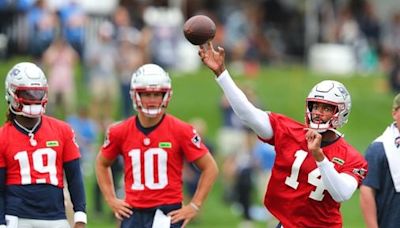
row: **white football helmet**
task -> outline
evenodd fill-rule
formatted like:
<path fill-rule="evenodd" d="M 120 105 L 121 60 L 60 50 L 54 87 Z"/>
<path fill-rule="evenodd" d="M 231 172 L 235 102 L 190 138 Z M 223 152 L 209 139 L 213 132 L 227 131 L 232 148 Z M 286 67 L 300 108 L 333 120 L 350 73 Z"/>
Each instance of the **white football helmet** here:
<path fill-rule="evenodd" d="M 134 108 L 139 111 L 143 112 L 146 116 L 154 117 L 163 112 L 163 110 L 167 107 L 169 102 L 172 95 L 171 80 L 167 72 L 166 72 L 159 66 L 155 64 L 146 64 L 142 66 L 132 75 L 130 92 L 133 103 Z M 144 108 L 141 100 L 140 93 L 142 92 L 163 92 L 164 96 L 162 102 L 158 108 Z"/>
<path fill-rule="evenodd" d="M 342 83 L 336 81 L 330 80 L 325 80 L 315 85 L 310 92 L 306 100 L 306 115 L 305 120 L 308 127 L 316 130 L 321 133 L 329 129 L 335 129 L 343 126 L 348 120 L 349 115 L 351 108 L 351 99 L 350 95 L 348 91 Z M 312 109 L 312 104 L 315 102 L 324 103 L 332 105 L 336 107 L 334 116 L 326 122 L 320 123 L 322 122 L 317 123 L 313 122 L 311 113 Z"/>
<path fill-rule="evenodd" d="M 45 111 L 46 106 L 48 99 L 47 95 L 48 87 L 47 80 L 44 73 L 39 67 L 32 63 L 27 62 L 23 62 L 15 65 L 7 74 L 5 82 L 5 98 L 9 106 L 10 111 L 17 115 L 21 115 L 32 118 L 40 117 Z"/>

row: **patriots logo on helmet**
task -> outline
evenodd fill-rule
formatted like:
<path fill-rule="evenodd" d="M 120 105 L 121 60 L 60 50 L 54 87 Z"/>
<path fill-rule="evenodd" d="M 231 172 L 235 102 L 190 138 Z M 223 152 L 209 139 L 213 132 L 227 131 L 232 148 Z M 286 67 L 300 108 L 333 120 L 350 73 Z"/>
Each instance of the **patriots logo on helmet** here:
<path fill-rule="evenodd" d="M 15 68 L 11 71 L 10 75 L 12 76 L 16 76 L 21 72 L 20 69 L 16 68 Z"/>
<path fill-rule="evenodd" d="M 340 92 L 344 99 L 347 99 L 345 98 L 349 95 L 346 89 L 342 87 L 338 87 L 339 92 Z"/>

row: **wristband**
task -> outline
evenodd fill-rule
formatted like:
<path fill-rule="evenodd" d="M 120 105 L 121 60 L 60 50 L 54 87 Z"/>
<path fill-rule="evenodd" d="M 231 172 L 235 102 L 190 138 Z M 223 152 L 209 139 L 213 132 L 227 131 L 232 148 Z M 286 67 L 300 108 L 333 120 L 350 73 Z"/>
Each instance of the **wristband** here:
<path fill-rule="evenodd" d="M 78 211 L 74 213 L 74 221 L 75 223 L 80 222 L 87 224 L 87 217 L 86 213 L 81 211 Z"/>
<path fill-rule="evenodd" d="M 201 210 L 200 209 L 195 203 L 191 202 L 190 203 L 191 208 L 192 207 L 197 211 Z"/>

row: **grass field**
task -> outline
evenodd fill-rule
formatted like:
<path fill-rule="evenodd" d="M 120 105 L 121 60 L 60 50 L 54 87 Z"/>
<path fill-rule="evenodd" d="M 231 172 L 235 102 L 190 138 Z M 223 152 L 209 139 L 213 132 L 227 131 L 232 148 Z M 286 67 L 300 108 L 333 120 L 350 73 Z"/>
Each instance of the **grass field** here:
<path fill-rule="evenodd" d="M 394 95 L 387 89 L 386 78 L 380 74 L 366 76 L 354 75 L 350 77 L 335 78 L 346 85 L 352 97 L 352 111 L 347 125 L 340 130 L 345 133 L 346 139 L 362 153 L 371 141 L 380 134 L 387 125 L 392 121 L 391 114 L 391 101 Z M 236 76 L 235 80 L 240 84 L 249 84 L 253 86 L 263 105 L 274 112 L 283 113 L 299 121 L 303 121 L 304 115 L 305 98 L 313 85 L 323 79 L 333 79 L 328 77 L 311 73 L 301 66 L 282 66 L 263 69 L 259 75 L 250 77 L 232 74 Z M 214 140 L 221 121 L 218 105 L 222 93 L 215 82 L 211 72 L 205 69 L 188 74 L 170 73 L 173 78 L 173 85 L 174 93 L 168 111 L 185 121 L 195 117 L 201 117 L 205 119 L 208 125 L 208 138 Z M 240 220 L 238 216 L 232 214 L 229 208 L 221 201 L 222 195 L 220 182 L 218 181 L 202 210 L 201 214 L 198 219 L 189 225 L 189 227 L 236 227 Z M 349 202 L 343 203 L 342 210 L 344 217 L 344 228 L 360 228 L 364 226 L 359 206 L 358 191 Z M 86 186 L 88 202 L 89 228 L 114 227 L 110 216 L 101 217 L 95 216 L 92 212 L 91 197 L 91 189 L 94 178 L 87 178 Z M 8 70 L 20 58 L 0 63 L 0 73 L 2 82 Z M 85 89 L 79 86 L 79 97 L 87 102 Z M 2 98 L 0 108 L 1 113 L 5 113 L 6 105 Z M 4 87 L 0 85 L 0 94 L 4 94 Z M 0 115 L 0 121 L 4 121 L 5 115 Z M 265 225 L 258 223 L 255 227 L 265 227 Z"/>

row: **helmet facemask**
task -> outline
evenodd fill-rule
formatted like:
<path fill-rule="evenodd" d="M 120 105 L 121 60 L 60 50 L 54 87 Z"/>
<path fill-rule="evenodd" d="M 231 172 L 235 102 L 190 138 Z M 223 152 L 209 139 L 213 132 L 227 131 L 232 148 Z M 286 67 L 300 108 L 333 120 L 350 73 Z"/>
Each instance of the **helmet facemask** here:
<path fill-rule="evenodd" d="M 328 103 L 324 101 L 320 101 L 312 99 L 307 99 L 306 116 L 306 124 L 308 128 L 314 129 L 318 131 L 320 133 L 322 133 L 330 129 L 335 129 L 334 125 L 338 122 L 338 117 L 339 115 L 338 110 L 338 106 L 334 104 Z M 334 106 L 333 107 L 333 114 L 330 119 L 324 121 L 324 114 L 320 114 L 319 116 L 315 114 L 313 116 L 313 104 L 315 103 L 323 103 Z"/>
<path fill-rule="evenodd" d="M 39 117 L 45 112 L 45 108 L 47 103 L 47 88 L 45 87 L 25 88 L 27 87 L 17 87 L 14 92 L 10 91 L 11 98 L 10 107 L 12 112 L 16 114 L 34 118 Z"/>
<path fill-rule="evenodd" d="M 153 90 L 148 88 L 146 89 L 141 89 L 139 88 L 132 91 L 132 98 L 134 101 L 134 108 L 137 110 L 142 112 L 145 116 L 150 117 L 155 117 L 160 114 L 164 112 L 168 105 L 169 101 L 171 97 L 172 91 L 171 89 L 165 89 Z M 164 94 L 163 97 L 161 104 L 156 108 L 145 108 L 140 95 L 146 92 L 161 92 Z"/>
<path fill-rule="evenodd" d="M 351 99 L 349 94 L 347 90 L 344 85 L 336 81 L 327 80 L 319 83 L 312 89 L 306 100 L 306 111 L 305 120 L 307 127 L 317 130 L 320 133 L 330 130 L 337 132 L 336 129 L 342 126 L 347 122 L 351 107 Z M 312 105 L 315 103 L 322 103 L 334 106 L 333 115 L 330 119 L 324 122 L 313 119 L 312 112 Z"/>
<path fill-rule="evenodd" d="M 160 114 L 164 112 L 167 107 L 171 97 L 172 96 L 171 81 L 168 75 L 162 68 L 157 65 L 153 64 L 146 64 L 141 67 L 132 75 L 131 86 L 131 97 L 133 101 L 133 105 L 136 110 L 143 113 L 146 117 L 155 117 Z M 145 93 L 154 92 L 159 92 L 163 93 L 163 97 L 162 101 L 158 107 L 154 108 L 145 108 L 140 95 L 140 93 Z"/>
<path fill-rule="evenodd" d="M 47 81 L 44 74 L 41 69 L 32 63 L 26 63 L 20 63 L 14 66 L 7 75 L 5 84 L 6 88 L 6 100 L 9 105 L 9 108 L 11 112 L 17 115 L 20 115 L 31 118 L 37 118 L 41 116 L 45 111 L 46 105 L 48 100 L 47 95 L 48 88 Z"/>

